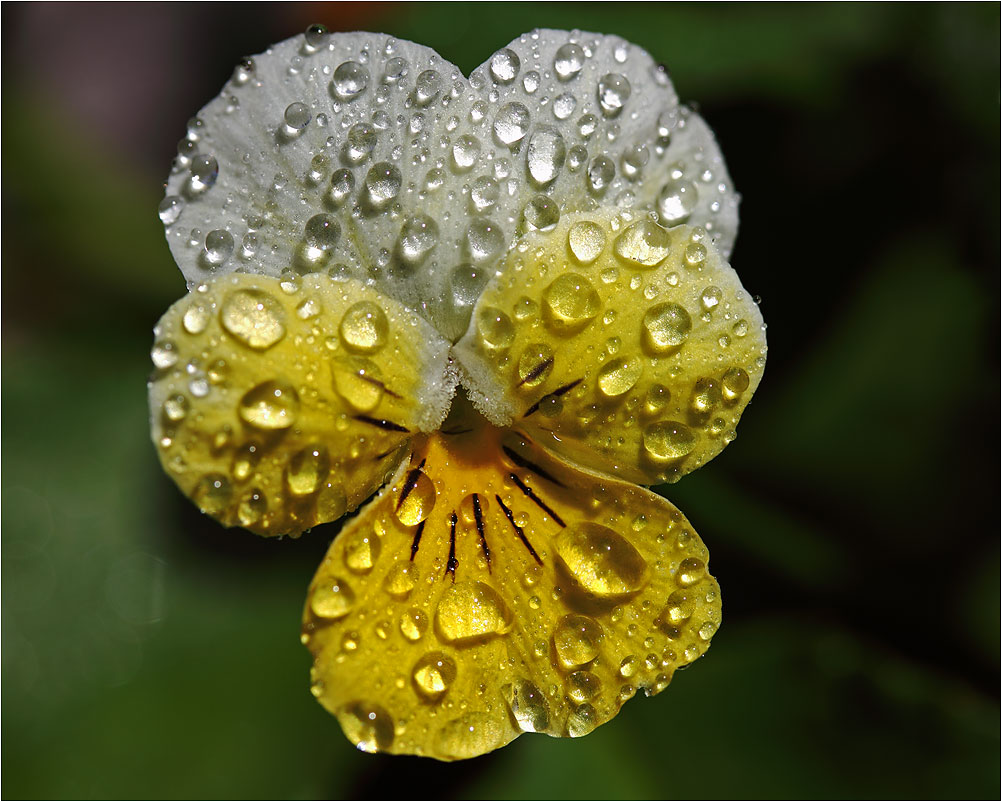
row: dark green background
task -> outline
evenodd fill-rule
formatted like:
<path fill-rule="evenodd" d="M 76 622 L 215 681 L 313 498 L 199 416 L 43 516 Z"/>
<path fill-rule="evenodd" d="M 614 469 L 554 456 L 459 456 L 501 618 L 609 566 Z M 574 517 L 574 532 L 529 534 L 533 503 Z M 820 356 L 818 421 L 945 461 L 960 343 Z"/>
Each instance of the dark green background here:
<path fill-rule="evenodd" d="M 113 797 L 993 797 L 999 787 L 999 82 L 999 5 L 532 5 L 174 6 L 3 5 L 3 380 L 2 407 L 3 797 Z M 696 103 L 716 133 L 744 202 L 734 265 L 769 323 L 770 356 L 764 382 L 726 454 L 665 493 L 687 514 L 708 544 L 725 599 L 725 622 L 709 654 L 656 699 L 631 701 L 615 720 L 578 742 L 526 735 L 498 753 L 457 765 L 357 753 L 307 690 L 308 653 L 297 642 L 303 592 L 337 526 L 320 527 L 298 541 L 267 541 L 213 524 L 182 498 L 159 468 L 148 434 L 145 388 L 152 324 L 185 289 L 155 216 L 164 178 L 187 119 L 218 92 L 238 58 L 302 30 L 312 20 L 336 30 L 370 29 L 425 43 L 468 71 L 521 32 L 541 25 L 619 33 L 668 64 L 682 100 Z"/>

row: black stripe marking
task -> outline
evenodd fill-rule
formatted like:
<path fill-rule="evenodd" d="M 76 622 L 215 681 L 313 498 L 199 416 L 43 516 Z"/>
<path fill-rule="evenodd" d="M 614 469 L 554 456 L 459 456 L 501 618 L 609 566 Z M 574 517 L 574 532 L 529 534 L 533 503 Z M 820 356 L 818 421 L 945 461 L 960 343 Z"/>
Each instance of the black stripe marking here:
<path fill-rule="evenodd" d="M 398 451 L 402 447 L 398 445 L 393 447 L 388 450 L 383 452 L 375 457 L 375 461 L 379 461 L 392 454 Z"/>
<path fill-rule="evenodd" d="M 426 521 L 422 520 L 418 525 L 411 546 L 410 561 L 413 562 L 417 553 L 425 525 Z"/>
<path fill-rule="evenodd" d="M 375 418 L 364 415 L 356 415 L 353 417 L 357 420 L 387 431 L 394 431 L 408 434 L 409 430 L 399 424 L 383 419 Z"/>
<path fill-rule="evenodd" d="M 404 486 L 398 499 L 396 506 L 396 511 L 398 512 L 406 499 L 416 486 L 420 476 L 421 472 L 426 460 L 423 459 L 420 464 L 409 472 L 405 481 Z"/>
<path fill-rule="evenodd" d="M 568 392 L 584 380 L 580 378 L 565 385 L 542 397 L 523 414 L 523 418 L 529 417 L 539 409 L 542 402 L 548 398 L 559 397 Z"/>
<path fill-rule="evenodd" d="M 491 571 L 491 553 L 486 540 L 484 523 L 479 495 L 475 493 L 473 496 L 473 507 L 476 526 L 479 536 L 481 546 L 484 553 L 488 568 L 489 574 Z"/>
<path fill-rule="evenodd" d="M 385 383 L 380 380 L 373 377 L 369 376 L 364 373 L 359 373 L 358 377 L 364 381 L 380 388 L 384 393 L 400 400 L 401 396 L 388 388 Z"/>
<path fill-rule="evenodd" d="M 442 434 L 450 436 L 455 436 L 471 432 L 474 430 L 471 428 L 466 428 L 464 429 L 459 429 L 441 430 Z"/>
<path fill-rule="evenodd" d="M 552 517 L 555 522 L 561 527 L 565 527 L 566 525 L 559 515 L 554 512 L 535 492 L 521 481 L 516 474 L 510 472 L 509 476 L 516 484 L 523 493 L 545 512 Z"/>
<path fill-rule="evenodd" d="M 526 547 L 537 563 L 542 566 L 542 561 L 527 538 L 523 530 L 515 521 L 511 510 L 504 504 L 499 495 L 496 495 L 495 497 L 514 530 L 516 534 Z"/>
<path fill-rule="evenodd" d="M 450 538 L 450 550 L 446 570 L 446 574 L 451 575 L 452 582 L 455 583 L 455 572 L 458 566 L 458 561 L 455 554 L 456 546 L 456 534 L 457 516 L 454 510 L 450 518 L 451 525 Z"/>
<path fill-rule="evenodd" d="M 554 358 L 551 356 L 542 362 L 534 368 L 519 382 L 518 386 L 522 386 L 537 379 L 548 369 L 554 364 Z"/>
<path fill-rule="evenodd" d="M 560 487 L 565 487 L 565 485 L 546 471 L 528 459 L 520 455 L 512 449 L 506 446 L 502 446 L 503 451 L 516 466 L 529 470 Z"/>

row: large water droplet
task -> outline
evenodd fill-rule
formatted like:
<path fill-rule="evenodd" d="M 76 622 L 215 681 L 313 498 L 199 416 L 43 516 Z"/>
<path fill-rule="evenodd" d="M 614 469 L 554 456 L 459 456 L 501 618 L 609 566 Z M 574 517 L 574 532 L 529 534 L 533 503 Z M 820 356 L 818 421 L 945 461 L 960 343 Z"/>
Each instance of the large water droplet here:
<path fill-rule="evenodd" d="M 343 168 L 334 172 L 331 178 L 330 186 L 324 199 L 333 207 L 338 209 L 350 196 L 354 190 L 355 182 L 354 176 L 350 170 Z"/>
<path fill-rule="evenodd" d="M 310 596 L 310 608 L 315 615 L 321 618 L 332 619 L 338 619 L 344 617 L 353 609 L 355 602 L 355 594 L 349 584 L 344 580 L 338 577 L 327 577 L 315 586 Z"/>
<path fill-rule="evenodd" d="M 676 580 L 679 585 L 683 587 L 689 587 L 699 582 L 705 575 L 706 567 L 704 562 L 696 558 L 689 557 L 680 562 L 676 576 Z"/>
<path fill-rule="evenodd" d="M 387 162 L 379 162 L 370 168 L 364 181 L 367 202 L 375 210 L 383 210 L 398 197 L 402 184 L 402 177 L 398 168 Z"/>
<path fill-rule="evenodd" d="M 203 154 L 193 157 L 189 170 L 190 174 L 189 189 L 194 194 L 200 194 L 211 188 L 218 178 L 219 168 L 216 158 L 210 155 Z"/>
<path fill-rule="evenodd" d="M 508 707 L 520 730 L 524 732 L 543 732 L 548 729 L 550 720 L 545 698 L 541 691 L 532 683 L 525 679 L 518 679 L 513 683 L 506 685 L 502 688 L 502 694 Z"/>
<path fill-rule="evenodd" d="M 528 230 L 548 231 L 553 229 L 559 221 L 560 214 L 558 202 L 543 194 L 532 197 L 523 211 L 524 219 Z"/>
<path fill-rule="evenodd" d="M 336 97 L 343 101 L 349 101 L 354 99 L 364 92 L 367 87 L 369 79 L 369 73 L 366 67 L 354 61 L 347 61 L 336 67 L 330 86 L 331 90 Z"/>
<path fill-rule="evenodd" d="M 184 202 L 182 198 L 178 196 L 172 195 L 164 198 L 159 205 L 158 210 L 158 214 L 160 219 L 165 226 L 169 226 L 176 222 L 180 216 L 184 208 Z"/>
<path fill-rule="evenodd" d="M 353 165 L 361 164 L 369 158 L 377 143 L 377 135 L 373 126 L 367 123 L 357 123 L 350 128 L 346 137 L 342 152 L 346 162 Z"/>
<path fill-rule="evenodd" d="M 593 319 L 601 309 L 600 297 L 588 279 L 577 273 L 568 272 L 561 275 L 547 286 L 543 293 L 544 307 L 547 314 L 547 322 L 557 331 L 563 333 L 579 329 Z"/>
<path fill-rule="evenodd" d="M 383 398 L 385 386 L 380 377 L 380 372 L 376 364 L 363 357 L 340 357 L 332 360 L 331 365 L 334 388 L 341 398 L 357 412 L 371 412 Z"/>
<path fill-rule="evenodd" d="M 642 364 L 640 359 L 636 357 L 618 358 L 605 364 L 599 372 L 597 382 L 601 393 L 610 398 L 622 396 L 635 386 L 642 373 Z"/>
<path fill-rule="evenodd" d="M 405 561 L 398 562 L 391 568 L 383 582 L 383 588 L 393 599 L 402 600 L 407 598 L 417 585 L 418 573 L 413 563 Z"/>
<path fill-rule="evenodd" d="M 664 228 L 649 220 L 643 220 L 629 226 L 615 240 L 614 251 L 622 260 L 645 267 L 652 267 L 660 263 L 668 256 L 671 246 L 671 235 Z"/>
<path fill-rule="evenodd" d="M 552 637 L 555 653 L 564 668 L 571 669 L 587 664 L 598 656 L 600 644 L 603 638 L 603 632 L 600 624 L 592 618 L 582 615 L 567 615 L 559 621 Z"/>
<path fill-rule="evenodd" d="M 452 154 L 453 164 L 457 172 L 465 172 L 471 169 L 475 164 L 482 148 L 481 141 L 471 134 L 463 134 L 456 138 L 452 147 Z"/>
<path fill-rule="evenodd" d="M 688 426 L 676 421 L 660 421 L 649 425 L 643 430 L 643 441 L 646 452 L 650 458 L 657 462 L 663 462 L 683 458 L 694 450 L 696 443 L 696 436 Z"/>
<path fill-rule="evenodd" d="M 345 537 L 344 552 L 344 559 L 347 566 L 353 573 L 366 574 L 372 570 L 380 554 L 381 546 L 379 539 L 374 532 L 363 529 L 356 529 L 346 537 L 343 533 L 340 537 Z"/>
<path fill-rule="evenodd" d="M 530 111 L 523 104 L 516 102 L 509 102 L 502 107 L 495 118 L 493 129 L 496 137 L 502 144 L 510 146 L 515 144 L 527 135 L 531 119 Z"/>
<path fill-rule="evenodd" d="M 475 181 L 471 188 L 471 200 L 476 211 L 481 212 L 487 211 L 494 206 L 498 199 L 500 194 L 500 188 L 498 182 L 494 179 L 488 176 L 482 176 Z"/>
<path fill-rule="evenodd" d="M 503 724 L 500 718 L 485 713 L 469 712 L 443 726 L 436 738 L 436 750 L 441 757 L 452 759 L 463 759 L 475 757 L 484 754 L 500 747 L 510 738 L 510 724 L 505 720 Z"/>
<path fill-rule="evenodd" d="M 592 522 L 583 521 L 563 529 L 557 538 L 556 547 L 558 556 L 572 577 L 583 590 L 599 598 L 614 599 L 630 595 L 639 591 L 645 584 L 647 577 L 647 566 L 642 556 L 628 541 L 608 527 Z"/>
<path fill-rule="evenodd" d="M 581 737 L 593 731 L 598 725 L 598 716 L 592 705 L 586 703 L 580 705 L 571 712 L 567 720 L 567 729 L 569 737 Z"/>
<path fill-rule="evenodd" d="M 657 203 L 661 219 L 665 225 L 674 226 L 686 222 L 695 209 L 698 202 L 698 192 L 695 185 L 691 182 L 683 179 L 673 179 L 665 184 L 658 196 Z"/>
<path fill-rule="evenodd" d="M 425 520 L 433 509 L 437 496 L 434 483 L 424 472 L 418 471 L 416 475 L 408 474 L 395 507 L 395 515 L 404 526 L 414 526 Z"/>
<path fill-rule="evenodd" d="M 601 682 L 596 675 L 588 671 L 577 671 L 570 674 L 566 680 L 566 691 L 571 700 L 578 703 L 588 702 L 596 697 L 601 692 Z"/>
<path fill-rule="evenodd" d="M 429 626 L 429 622 L 427 614 L 421 608 L 413 607 L 401 614 L 399 621 L 399 629 L 404 638 L 414 643 L 423 637 Z"/>
<path fill-rule="evenodd" d="M 402 228 L 399 241 L 398 254 L 402 263 L 408 267 L 413 268 L 421 265 L 437 244 L 439 239 L 439 232 L 438 227 L 434 220 L 424 215 L 416 215 L 405 222 Z"/>
<path fill-rule="evenodd" d="M 527 165 L 530 176 L 539 185 L 547 184 L 555 179 L 564 163 L 566 156 L 566 148 L 563 137 L 557 129 L 548 126 L 544 126 L 536 130 L 530 138 L 527 151 Z"/>
<path fill-rule="evenodd" d="M 494 81 L 501 84 L 510 84 L 517 76 L 520 65 L 520 61 L 517 55 L 511 49 L 505 48 L 498 51 L 491 57 L 490 64 L 490 74 Z"/>
<path fill-rule="evenodd" d="M 604 229 L 599 225 L 591 221 L 579 221 L 572 226 L 568 233 L 568 246 L 574 259 L 582 265 L 589 265 L 596 261 L 604 249 L 606 242 L 606 235 Z"/>
<path fill-rule="evenodd" d="M 494 260 L 500 253 L 504 245 L 503 232 L 492 220 L 485 218 L 478 218 L 473 220 L 469 226 L 466 234 L 467 248 L 471 261 L 476 264 Z"/>
<path fill-rule="evenodd" d="M 631 94 L 631 85 L 625 76 L 615 73 L 609 73 L 600 78 L 597 89 L 599 103 L 604 113 L 608 116 L 614 116 L 620 113 Z"/>
<path fill-rule="evenodd" d="M 511 623 L 511 613 L 497 592 L 489 586 L 481 582 L 463 581 L 450 586 L 442 595 L 437 606 L 435 617 L 436 628 L 443 639 L 453 644 L 495 636 L 506 633 Z"/>
<path fill-rule="evenodd" d="M 312 115 L 308 106 L 301 102 L 293 102 L 286 107 L 284 114 L 284 120 L 286 125 L 292 131 L 299 132 L 306 128 L 312 119 Z"/>
<path fill-rule="evenodd" d="M 455 662 L 448 656 L 442 652 L 432 652 L 423 656 L 415 665 L 412 672 L 412 679 L 415 687 L 419 694 L 429 701 L 436 701 L 442 698 L 456 679 L 457 671 Z"/>
<path fill-rule="evenodd" d="M 517 369 L 519 381 L 518 386 L 530 388 L 543 383 L 549 376 L 552 371 L 554 362 L 554 356 L 552 348 L 547 343 L 530 343 L 525 349 L 519 359 Z"/>
<path fill-rule="evenodd" d="M 577 106 L 577 100 L 572 93 L 564 93 L 557 97 L 553 102 L 553 112 L 555 117 L 559 120 L 566 120 L 573 114 Z"/>
<path fill-rule="evenodd" d="M 323 47 L 328 43 L 329 35 L 327 28 L 321 24 L 312 24 L 306 29 L 304 37 L 306 46 L 311 53 Z"/>
<path fill-rule="evenodd" d="M 731 368 L 723 375 L 722 380 L 723 398 L 728 401 L 734 401 L 744 393 L 748 388 L 750 384 L 750 379 L 746 371 L 740 368 Z"/>
<path fill-rule="evenodd" d="M 646 345 L 656 353 L 665 353 L 681 347 L 685 343 L 692 326 L 691 319 L 687 311 L 680 305 L 673 303 L 662 303 L 650 308 L 645 314 L 643 320 L 643 330 Z"/>
<path fill-rule="evenodd" d="M 280 380 L 274 380 L 261 383 L 252 388 L 241 398 L 238 409 L 239 416 L 246 423 L 259 429 L 270 431 L 286 429 L 293 425 L 299 413 L 299 397 L 292 385 Z"/>
<path fill-rule="evenodd" d="M 498 351 L 506 349 L 512 344 L 515 334 L 515 328 L 510 318 L 502 311 L 494 307 L 484 306 L 479 309 L 477 315 L 477 327 L 482 343 L 487 350 Z"/>
<path fill-rule="evenodd" d="M 568 43 L 561 46 L 556 52 L 554 62 L 554 68 L 559 79 L 563 81 L 569 80 L 577 75 L 584 65 L 585 55 L 583 48 L 579 45 L 574 43 Z"/>
<path fill-rule="evenodd" d="M 615 178 L 615 165 L 612 160 L 605 156 L 599 155 L 594 158 L 590 163 L 587 170 L 587 182 L 589 190 L 596 194 L 600 194 L 604 193 Z"/>
<path fill-rule="evenodd" d="M 282 305 L 272 296 L 266 292 L 256 289 L 241 289 L 233 292 L 226 298 L 220 311 L 220 322 L 224 330 L 238 341 L 256 350 L 266 350 L 280 341 L 286 335 L 285 314 Z"/>
<path fill-rule="evenodd" d="M 224 229 L 215 229 L 206 236 L 203 248 L 203 257 L 206 264 L 210 267 L 216 267 L 225 263 L 233 253 L 234 247 L 234 240 L 232 235 Z"/>
<path fill-rule="evenodd" d="M 154 344 L 151 350 L 151 359 L 155 367 L 162 370 L 172 367 L 178 361 L 178 352 L 176 344 L 170 340 L 158 340 Z"/>
<path fill-rule="evenodd" d="M 394 724 L 390 715 L 378 705 L 361 701 L 356 701 L 345 705 L 338 710 L 337 716 L 345 734 L 360 751 L 374 753 L 387 750 L 392 744 L 395 734 Z"/>
<path fill-rule="evenodd" d="M 389 335 L 389 324 L 386 316 L 382 309 L 371 301 L 360 301 L 349 308 L 341 319 L 339 330 L 341 339 L 348 349 L 357 353 L 371 354 L 379 350 L 384 346 Z"/>
<path fill-rule="evenodd" d="M 325 480 L 330 470 L 330 461 L 327 449 L 321 445 L 310 445 L 297 452 L 289 461 L 285 470 L 285 481 L 286 487 L 291 495 L 301 497 L 311 495 L 317 491 Z"/>
<path fill-rule="evenodd" d="M 442 80 L 440 75 L 436 70 L 431 69 L 423 71 L 419 74 L 415 82 L 414 99 L 416 104 L 423 107 L 431 104 L 438 96 L 441 89 Z"/>

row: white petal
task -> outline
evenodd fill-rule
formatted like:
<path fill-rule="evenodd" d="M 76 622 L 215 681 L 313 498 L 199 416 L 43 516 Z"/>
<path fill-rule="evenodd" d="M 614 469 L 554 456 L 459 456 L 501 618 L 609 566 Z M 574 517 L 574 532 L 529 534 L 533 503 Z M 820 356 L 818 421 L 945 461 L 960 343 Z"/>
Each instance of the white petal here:
<path fill-rule="evenodd" d="M 201 111 L 182 143 L 161 210 L 172 252 L 190 285 L 236 270 L 274 275 L 322 270 L 367 281 L 425 315 L 447 338 L 457 339 L 465 329 L 473 304 L 514 235 L 516 190 L 506 179 L 511 171 L 509 151 L 485 135 L 488 114 L 457 68 L 426 47 L 376 34 L 354 33 L 290 38 L 253 59 L 253 65 L 238 66 L 221 94 Z"/>
<path fill-rule="evenodd" d="M 523 229 L 542 228 L 555 223 L 554 214 L 596 207 L 600 204 L 652 209 L 664 225 L 686 224 L 706 227 L 726 259 L 736 236 L 738 199 L 711 131 L 699 117 L 680 106 L 666 72 L 644 50 L 620 38 L 580 32 L 539 30 L 523 35 L 500 50 L 472 73 L 470 83 L 491 103 L 495 141 L 510 147 L 517 161 L 516 176 L 522 182 L 520 206 L 524 211 Z"/>

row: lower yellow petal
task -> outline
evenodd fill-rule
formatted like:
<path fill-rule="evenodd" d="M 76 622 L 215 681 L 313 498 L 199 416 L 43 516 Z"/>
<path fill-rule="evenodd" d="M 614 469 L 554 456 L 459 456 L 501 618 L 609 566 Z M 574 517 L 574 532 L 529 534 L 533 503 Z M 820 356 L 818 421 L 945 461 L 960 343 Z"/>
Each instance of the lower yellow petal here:
<path fill-rule="evenodd" d="M 640 487 L 574 468 L 544 452 L 521 434 L 492 427 L 463 399 L 458 399 L 441 432 L 416 440 L 414 453 L 388 486 L 337 536 L 311 585 L 304 613 L 303 641 L 314 655 L 312 692 L 340 721 L 347 736 L 363 750 L 418 754 L 445 760 L 473 757 L 504 745 L 524 731 L 544 732 L 553 736 L 580 736 L 616 715 L 622 704 L 640 690 L 652 695 L 666 688 L 675 670 L 703 655 L 721 620 L 718 583 L 707 573 L 707 550 L 682 514 L 664 499 Z"/>
<path fill-rule="evenodd" d="M 448 343 L 417 315 L 355 281 L 337 282 L 322 273 L 286 279 L 234 273 L 201 286 L 171 306 L 156 328 L 152 357 L 157 370 L 150 383 L 151 429 L 164 469 L 200 508 L 226 525 L 239 525 L 263 535 L 297 534 L 312 526 L 336 519 L 371 495 L 392 473 L 406 453 L 406 444 L 416 432 L 433 430 L 445 415 L 455 383 L 449 367 Z"/>

